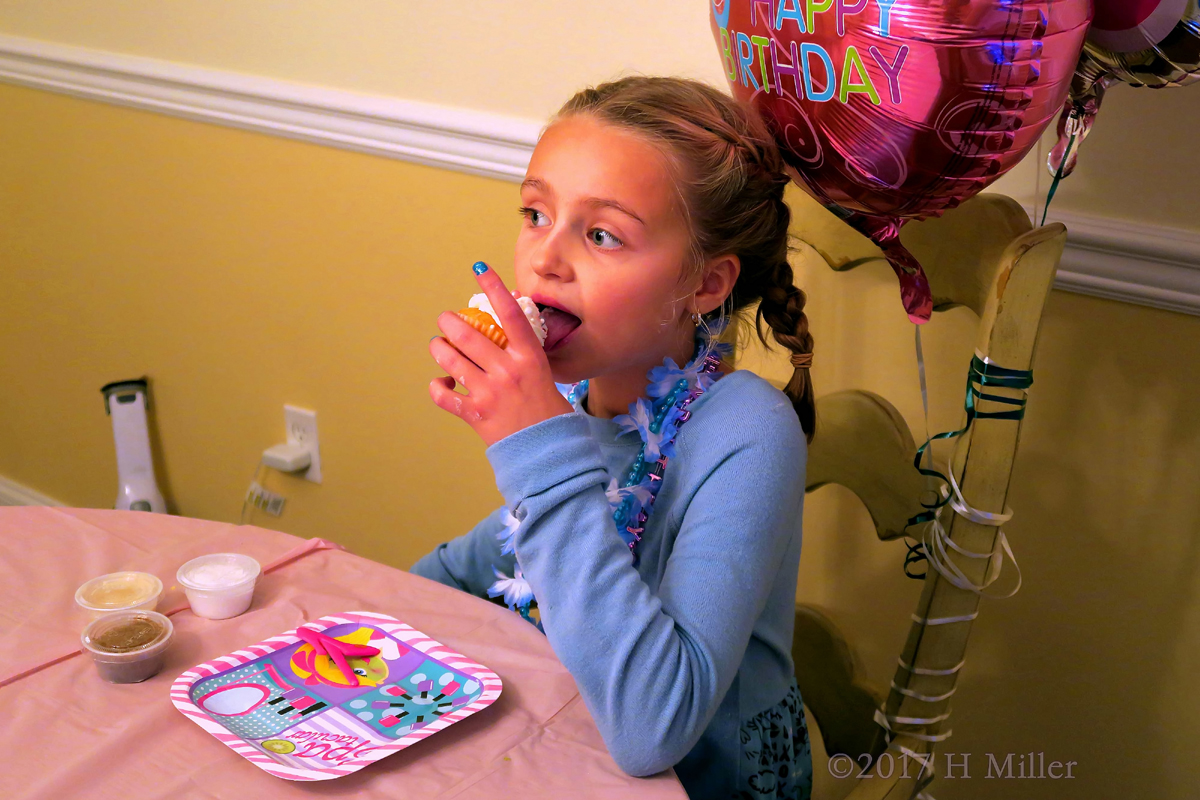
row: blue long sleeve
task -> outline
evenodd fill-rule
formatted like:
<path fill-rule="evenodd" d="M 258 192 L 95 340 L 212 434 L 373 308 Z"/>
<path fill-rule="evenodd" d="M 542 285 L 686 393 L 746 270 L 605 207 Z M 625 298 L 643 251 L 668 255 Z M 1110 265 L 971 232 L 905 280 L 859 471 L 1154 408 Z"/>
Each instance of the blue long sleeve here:
<path fill-rule="evenodd" d="M 497 442 L 487 452 L 503 496 L 521 523 L 516 540 L 517 558 L 537 597 L 543 624 L 556 653 L 570 670 L 616 762 L 631 775 L 649 775 L 677 764 L 691 751 L 714 718 L 740 667 L 755 625 L 774 589 L 780 569 L 790 569 L 793 598 L 795 564 L 784 556 L 798 547 L 805 447 L 791 404 L 776 391 L 777 401 L 765 416 L 731 420 L 698 408 L 677 442 L 678 453 L 667 468 L 667 480 L 650 518 L 676 532 L 667 550 L 640 554 L 660 564 L 656 590 L 642 577 L 616 531 L 604 490 L 610 480 L 604 456 L 585 415 L 571 414 L 553 418 Z"/>
<path fill-rule="evenodd" d="M 638 564 L 616 532 L 605 491 L 612 476 L 625 475 L 641 444 L 612 421 L 577 412 L 549 419 L 495 443 L 486 451 L 507 506 L 521 522 L 515 537 L 516 559 L 536 595 L 543 625 L 556 654 L 576 679 L 580 692 L 617 764 L 631 775 L 649 775 L 673 766 L 692 798 L 728 798 L 759 772 L 758 758 L 743 753 L 742 724 L 779 705 L 795 687 L 791 653 L 807 443 L 788 398 L 752 373 L 738 371 L 724 377 L 692 405 L 693 416 L 682 429 L 638 549 Z M 494 564 L 512 575 L 513 558 L 498 555 L 504 509 L 499 509 L 470 532 L 426 555 L 412 571 L 482 595 L 494 579 Z"/>

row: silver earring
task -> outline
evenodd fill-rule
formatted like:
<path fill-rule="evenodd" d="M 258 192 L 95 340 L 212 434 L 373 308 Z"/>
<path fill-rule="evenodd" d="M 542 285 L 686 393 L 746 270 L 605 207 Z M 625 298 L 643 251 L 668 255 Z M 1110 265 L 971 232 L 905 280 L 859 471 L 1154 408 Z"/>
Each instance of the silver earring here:
<path fill-rule="evenodd" d="M 695 325 L 699 325 L 701 321 L 701 318 L 699 314 L 694 311 L 690 316 L 690 321 Z"/>

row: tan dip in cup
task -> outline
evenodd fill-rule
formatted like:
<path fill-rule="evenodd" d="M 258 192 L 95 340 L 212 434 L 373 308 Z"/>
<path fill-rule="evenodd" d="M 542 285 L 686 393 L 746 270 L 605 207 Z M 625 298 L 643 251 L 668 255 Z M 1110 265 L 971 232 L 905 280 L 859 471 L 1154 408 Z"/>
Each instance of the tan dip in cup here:
<path fill-rule="evenodd" d="M 155 610 L 163 588 L 161 580 L 150 573 L 126 571 L 107 574 L 92 579 L 80 586 L 75 595 L 76 604 L 93 619 L 116 611 L 135 610 Z"/>
<path fill-rule="evenodd" d="M 153 611 L 134 610 L 114 612 L 95 619 L 84 629 L 81 639 L 83 650 L 91 656 L 101 677 L 111 683 L 134 683 L 143 681 L 158 673 L 162 668 L 167 648 L 173 637 L 173 625 L 168 617 Z"/>

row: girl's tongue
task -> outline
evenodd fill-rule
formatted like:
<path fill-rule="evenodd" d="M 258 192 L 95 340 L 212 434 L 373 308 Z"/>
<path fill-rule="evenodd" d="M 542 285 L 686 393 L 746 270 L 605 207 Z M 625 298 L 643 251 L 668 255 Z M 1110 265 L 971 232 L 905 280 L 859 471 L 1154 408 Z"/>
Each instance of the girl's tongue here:
<path fill-rule="evenodd" d="M 561 341 L 581 324 L 580 319 L 565 311 L 550 306 L 546 306 L 541 309 L 541 315 L 547 331 L 544 348 L 547 352 L 556 348 Z"/>

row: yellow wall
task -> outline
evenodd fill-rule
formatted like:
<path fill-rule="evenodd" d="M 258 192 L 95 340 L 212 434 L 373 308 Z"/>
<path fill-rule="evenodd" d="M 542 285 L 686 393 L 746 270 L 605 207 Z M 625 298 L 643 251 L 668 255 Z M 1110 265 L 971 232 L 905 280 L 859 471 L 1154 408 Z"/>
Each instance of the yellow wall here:
<path fill-rule="evenodd" d="M 0 86 L 0 474 L 74 505 L 111 507 L 116 485 L 111 429 L 98 389 L 104 382 L 146 374 L 152 377 L 162 482 L 178 514 L 233 521 L 260 451 L 283 437 L 282 404 L 295 402 L 318 410 L 326 478 L 321 487 L 273 472 L 265 482 L 290 498 L 282 519 L 256 514 L 255 524 L 341 541 L 360 554 L 405 567 L 437 541 L 465 530 L 498 502 L 481 445 L 468 429 L 431 406 L 424 387 L 437 370 L 425 353 L 436 311 L 456 306 L 473 290 L 468 265 L 483 257 L 507 272 L 517 224 L 515 185 L 23 89 Z M 1199 318 L 1055 292 L 1047 310 L 1011 500 L 1017 514 L 1007 529 L 1026 579 L 1015 599 L 985 603 L 956 701 L 953 752 L 973 752 L 972 780 L 939 782 L 939 798 L 1191 797 L 1200 779 L 1199 761 L 1184 754 L 1200 734 L 1193 708 L 1195 663 L 1200 662 L 1200 465 Z M 867 677 L 886 687 L 919 587 L 901 576 L 902 548 L 875 542 L 866 513 L 842 490 L 830 486 L 809 497 L 800 598 L 820 606 L 854 638 Z M 812 263 L 801 270 L 818 347 L 814 376 L 819 393 L 850 387 L 870 388 L 893 399 L 916 430 L 921 426 L 911 335 L 889 270 L 874 264 L 840 276 Z M 974 317 L 960 308 L 926 326 L 935 429 L 946 429 L 960 418 L 963 367 L 973 345 Z M 985 781 L 986 753 L 1029 752 L 1080 762 L 1073 783 Z M 799 236 L 826 232 L 829 218 L 795 192 Z M 828 778 L 817 765 L 821 793 L 847 789 Z"/>
<path fill-rule="evenodd" d="M 321 486 L 273 473 L 265 484 L 289 496 L 282 520 L 259 514 L 255 523 L 351 543 L 361 554 L 406 565 L 436 541 L 466 529 L 498 502 L 477 437 L 428 403 L 426 385 L 439 372 L 426 353 L 437 311 L 460 305 L 475 286 L 469 266 L 482 257 L 502 267 L 511 263 L 517 200 L 514 185 L 0 85 L 0 281 L 0 473 L 72 505 L 112 507 L 116 486 L 112 434 L 99 389 L 106 382 L 149 374 L 161 442 L 163 487 L 179 514 L 234 521 L 262 449 L 284 439 L 283 403 L 317 410 L 325 481 Z"/>
<path fill-rule="evenodd" d="M 708 24 L 708 3 L 703 0 L 567 0 L 474 0 L 470 2 L 397 2 L 393 0 L 290 0 L 286 3 L 181 0 L 0 0 L 0 33 L 337 88 L 543 120 L 577 89 L 630 71 L 690 76 L 725 85 Z M 1200 89 L 1154 91 L 1121 86 L 1111 91 L 1076 173 L 1064 185 L 1055 202 L 1059 209 L 1193 229 L 1200 227 L 1191 208 L 1200 171 L 1186 156 L 1194 150 L 1190 137 L 1200 126 Z M 1042 166 L 1048 141 L 996 187 L 1029 206 L 1044 197 L 1050 180 Z"/>
<path fill-rule="evenodd" d="M 111 51 L 357 91 L 543 119 L 580 86 L 632 69 L 652 73 L 685 74 L 719 83 L 723 77 L 710 32 L 706 0 L 610 0 L 600 3 L 581 0 L 473 0 L 469 2 L 396 2 L 392 0 L 290 0 L 284 3 L 195 0 L 0 0 L 0 32 Z"/>

